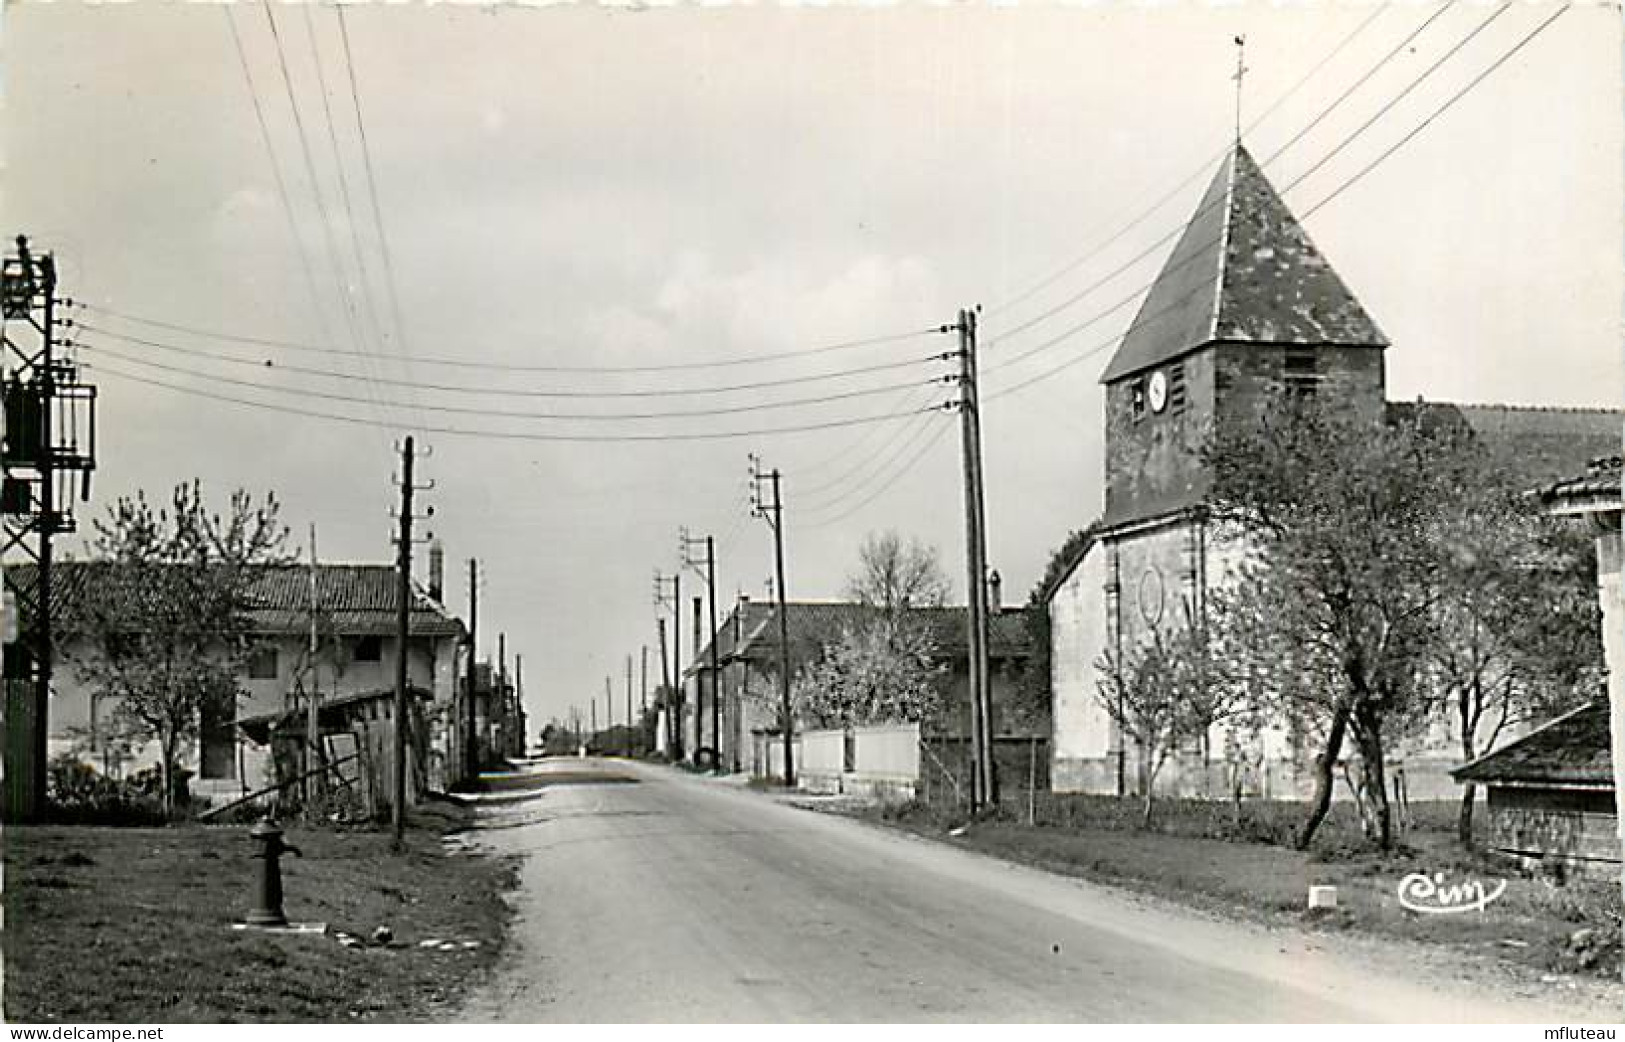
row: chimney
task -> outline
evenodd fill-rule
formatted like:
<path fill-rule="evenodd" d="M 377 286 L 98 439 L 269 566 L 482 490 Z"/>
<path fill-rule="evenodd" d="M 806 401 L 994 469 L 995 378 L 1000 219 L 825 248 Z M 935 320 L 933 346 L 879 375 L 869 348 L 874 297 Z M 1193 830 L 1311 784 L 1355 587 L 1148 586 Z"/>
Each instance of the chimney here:
<path fill-rule="evenodd" d="M 430 542 L 428 554 L 429 558 L 429 597 L 438 604 L 444 604 L 444 550 L 440 540 L 435 539 Z"/>
<path fill-rule="evenodd" d="M 992 569 L 988 576 L 988 584 L 989 606 L 990 612 L 996 614 L 1002 611 L 1002 577 L 997 569 Z"/>

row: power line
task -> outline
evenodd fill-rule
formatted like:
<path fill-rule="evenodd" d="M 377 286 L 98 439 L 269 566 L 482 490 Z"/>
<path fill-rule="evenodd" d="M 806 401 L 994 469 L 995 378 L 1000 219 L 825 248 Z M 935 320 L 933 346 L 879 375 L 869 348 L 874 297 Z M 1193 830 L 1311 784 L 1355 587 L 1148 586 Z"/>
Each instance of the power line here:
<path fill-rule="evenodd" d="M 1560 17 L 1569 10 L 1570 5 L 1565 3 L 1553 14 L 1525 36 L 1515 45 L 1425 118 L 1422 122 L 1383 152 L 1368 165 L 1346 180 L 1307 210 L 1305 216 L 1311 215 L 1343 192 L 1396 152 L 1523 48 Z"/>
<path fill-rule="evenodd" d="M 578 366 L 514 364 L 425 356 L 403 356 L 403 362 L 514 373 L 585 374 L 620 374 L 653 373 L 706 369 L 773 362 L 877 346 L 936 335 L 935 326 L 909 331 L 745 357 L 709 361 L 623 366 Z M 359 353 L 341 348 L 211 330 L 127 313 L 80 300 L 78 306 L 121 320 L 210 339 L 297 351 L 346 356 Z"/>
<path fill-rule="evenodd" d="M 1117 267 L 1046 310 L 1016 325 L 1000 332 L 998 339 L 1001 343 L 1055 316 L 1104 286 L 1152 255 L 1183 232 L 1196 217 L 1206 213 L 1214 206 L 1223 205 L 1220 200 L 1209 206 L 1202 206 L 1191 219 L 1171 229 Z M 1356 87 L 1367 81 L 1398 54 L 1439 16 L 1446 7 L 1427 19 L 1404 40 L 1375 63 L 1356 83 Z M 1261 165 L 1268 166 L 1276 161 L 1294 144 L 1303 137 L 1302 132 L 1272 152 Z M 1309 126 L 1317 124 L 1353 92 L 1351 88 L 1317 116 Z M 1346 137 L 1332 152 L 1322 159 L 1322 163 L 1338 152 L 1367 128 L 1363 128 Z M 1400 99 L 1395 97 L 1379 111 L 1378 117 L 1386 113 Z M 1434 69 L 1464 44 L 1464 39 L 1433 67 Z M 1307 176 L 1307 171 L 1281 191 L 1288 191 Z M 1430 69 L 1410 85 L 1413 87 L 1431 73 Z M 1135 290 L 1131 299 L 1153 283 L 1148 283 Z M 1108 314 L 1124 304 L 1120 303 L 1101 314 Z M 1475 30 L 1465 39 L 1469 39 L 1479 30 Z M 1015 360 L 1009 360 L 1004 364 L 1009 364 Z"/>
<path fill-rule="evenodd" d="M 423 410 L 459 415 L 494 416 L 534 420 L 615 421 L 700 418 L 829 403 L 873 396 L 923 386 L 918 380 L 912 382 L 854 390 L 813 397 L 715 407 L 706 409 L 634 413 L 552 413 L 523 410 L 507 410 L 488 406 L 470 407 L 429 404 L 420 406 Z M 386 399 L 376 400 L 312 389 L 287 387 L 199 372 L 142 358 L 106 347 L 79 341 L 77 345 L 96 355 L 114 358 L 126 363 L 228 385 L 332 401 L 362 404 L 377 404 L 401 408 L 412 408 L 414 403 Z"/>
<path fill-rule="evenodd" d="M 1369 129 L 1412 90 L 1431 75 L 1512 5 L 1503 4 L 1402 89 L 1380 107 L 1377 113 L 1343 139 L 1309 168 L 1294 178 L 1279 191 L 1284 195 L 1295 188 Z M 1156 278 L 1137 288 L 1120 300 L 1067 330 L 990 368 L 990 372 L 1003 370 L 1054 346 L 1073 334 L 1137 300 L 1141 294 L 1156 284 Z M 1062 303 L 1006 332 L 1005 337 L 1021 332 L 1065 309 L 1126 270 L 1184 231 L 1188 223 L 1173 230 L 1113 271 Z M 1215 237 L 1180 263 L 1159 272 L 1158 279 L 1165 273 L 1200 258 L 1207 247 L 1220 241 Z M 1273 162 L 1284 150 L 1285 145 L 1270 156 L 1266 163 Z M 1200 207 L 1191 220 L 1209 211 L 1211 206 Z M 1391 57 L 1396 51 L 1391 51 L 1379 64 Z M 1053 373 L 1067 366 L 1063 365 L 1049 371 Z M 1212 205 L 1224 205 L 1221 200 Z"/>
<path fill-rule="evenodd" d="M 295 127 L 307 176 L 321 223 L 330 263 L 337 283 L 342 286 L 344 279 L 330 217 L 315 167 L 312 153 L 274 13 L 274 4 L 263 4 Z M 370 369 L 373 356 L 362 348 L 363 339 L 357 332 L 355 316 L 349 307 L 340 307 L 351 344 L 367 362 L 363 366 L 364 371 Z"/>
<path fill-rule="evenodd" d="M 359 88 L 344 13 L 343 5 L 335 5 L 334 9 L 339 26 L 350 91 L 364 164 L 365 179 L 385 273 L 386 288 L 389 294 L 392 317 L 403 358 L 405 359 L 407 335 L 401 312 L 391 252 L 378 198 L 376 178 L 371 157 L 371 150 L 359 96 Z"/>
<path fill-rule="evenodd" d="M 920 418 L 894 432 L 874 451 L 831 478 L 809 487 L 798 494 L 798 504 L 807 509 L 817 511 L 838 503 L 852 494 L 854 489 L 865 485 L 877 473 L 883 470 L 900 452 L 896 451 L 900 443 L 911 444 L 916 427 L 929 423 L 930 414 L 923 414 Z"/>
<path fill-rule="evenodd" d="M 1227 144 L 1210 159 L 1198 166 L 1182 180 L 1109 236 L 1017 295 L 989 307 L 986 313 L 996 314 L 1025 302 L 1099 254 L 1156 213 L 1168 202 L 1207 173 L 1214 163 L 1224 158 L 1231 146 Z M 1386 8 L 1378 5 L 1370 15 L 1328 52 L 1270 105 L 1244 127 L 1244 134 L 1256 129 L 1364 32 Z M 1352 92 L 1352 87 L 1334 105 L 1338 104 Z"/>
<path fill-rule="evenodd" d="M 357 277 L 360 287 L 365 320 L 362 327 L 371 326 L 370 347 L 363 345 L 363 349 L 376 356 L 382 353 L 377 350 L 383 339 L 383 331 L 373 299 L 371 284 L 351 199 L 343 155 L 339 142 L 328 93 L 326 79 L 316 34 L 314 18 L 311 12 L 312 5 L 306 4 L 302 8 L 308 41 L 316 74 L 323 115 L 328 134 L 348 232 L 357 267 Z M 414 417 L 421 422 L 422 416 L 419 411 Z M 418 404 L 414 395 L 414 407 Z"/>
<path fill-rule="evenodd" d="M 950 421 L 937 425 L 934 436 L 923 443 L 911 457 L 884 482 L 877 487 L 867 496 L 843 512 L 833 517 L 802 526 L 809 529 L 816 529 L 840 522 L 863 508 L 884 493 L 896 487 L 896 482 L 905 474 L 912 470 L 932 448 L 939 444 L 942 438 L 954 426 Z"/>
<path fill-rule="evenodd" d="M 855 499 L 868 499 L 867 493 L 876 483 L 885 484 L 895 478 L 887 476 L 887 470 L 914 447 L 930 430 L 937 415 L 929 412 L 899 430 L 888 446 L 889 451 L 883 452 L 865 461 L 860 469 L 866 469 L 869 463 L 879 463 L 874 469 L 836 494 L 817 503 L 817 497 L 811 497 L 812 501 L 805 509 L 806 514 L 815 518 L 840 510 Z"/>
<path fill-rule="evenodd" d="M 1494 61 L 1402 137 L 1373 160 L 1304 212 L 1305 217 L 1311 215 L 1370 173 L 1509 60 L 1569 9 L 1566 3 Z M 989 400 L 1005 397 L 1051 377 L 1120 341 L 1120 337 L 1112 337 L 1097 343 L 1080 354 L 989 395 Z M 1027 353 L 1028 357 L 1043 347 L 1053 346 L 1081 329 L 1087 322 L 1062 333 Z M 1196 292 L 1204 291 L 1209 287 L 1199 286 L 1155 313 L 1151 317 L 1180 306 Z M 1362 128 L 1343 141 L 1344 145 L 1366 128 Z M 1423 73 L 1421 78 L 1426 78 L 1437 64 Z M 1289 188 L 1302 181 L 1300 176 Z"/>
<path fill-rule="evenodd" d="M 250 95 L 257 123 L 266 152 L 282 209 L 301 264 L 312 306 L 323 336 L 331 339 L 332 333 L 322 308 L 312 265 L 301 234 L 269 129 L 259 94 L 253 79 L 245 50 L 233 16 L 233 6 L 228 4 L 220 7 L 227 22 L 246 85 Z"/>
<path fill-rule="evenodd" d="M 267 359 L 247 359 L 115 332 L 82 321 L 77 328 L 102 336 L 108 336 L 126 342 L 219 362 L 338 380 L 365 380 L 372 383 L 441 392 L 501 397 L 569 399 L 667 398 L 718 394 L 824 382 L 856 376 L 909 368 L 941 360 L 941 355 L 925 356 L 825 373 L 735 384 L 695 388 L 670 388 L 612 391 L 547 390 L 444 384 L 386 377 L 371 378 L 338 371 L 289 364 L 273 363 Z"/>
<path fill-rule="evenodd" d="M 899 420 L 916 415 L 917 411 L 853 417 L 840 420 L 752 430 L 683 433 L 617 434 L 596 435 L 484 430 L 426 425 L 418 428 L 419 432 L 452 436 L 538 442 L 589 443 L 687 441 L 714 441 L 820 431 Z M 379 429 L 395 429 L 395 425 L 366 418 L 240 398 L 139 375 L 103 364 L 96 371 L 108 373 L 118 378 L 225 403 Z"/>

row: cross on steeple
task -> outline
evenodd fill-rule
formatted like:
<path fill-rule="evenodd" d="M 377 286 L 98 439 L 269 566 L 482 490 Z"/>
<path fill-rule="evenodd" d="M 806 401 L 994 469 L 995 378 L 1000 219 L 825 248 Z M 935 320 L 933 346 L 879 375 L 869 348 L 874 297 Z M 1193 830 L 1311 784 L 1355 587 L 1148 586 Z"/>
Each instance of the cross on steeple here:
<path fill-rule="evenodd" d="M 1232 78 L 1236 84 L 1235 137 L 1237 144 L 1241 142 L 1241 120 L 1243 83 L 1245 74 L 1249 71 L 1244 63 L 1245 37 L 1237 34 L 1233 39 L 1237 49 L 1236 54 L 1236 70 Z"/>

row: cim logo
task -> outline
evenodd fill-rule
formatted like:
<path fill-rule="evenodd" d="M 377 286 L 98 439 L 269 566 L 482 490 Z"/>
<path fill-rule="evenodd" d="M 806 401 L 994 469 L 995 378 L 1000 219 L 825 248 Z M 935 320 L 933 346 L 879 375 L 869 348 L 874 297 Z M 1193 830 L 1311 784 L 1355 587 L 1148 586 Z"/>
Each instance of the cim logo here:
<path fill-rule="evenodd" d="M 1452 914 L 1476 909 L 1482 911 L 1505 892 L 1507 885 L 1506 880 L 1496 880 L 1490 887 L 1482 880 L 1468 878 L 1458 883 L 1447 885 L 1447 875 L 1441 871 L 1431 875 L 1424 873 L 1407 874 L 1399 883 L 1398 895 L 1401 906 L 1411 911 L 1427 914 Z"/>

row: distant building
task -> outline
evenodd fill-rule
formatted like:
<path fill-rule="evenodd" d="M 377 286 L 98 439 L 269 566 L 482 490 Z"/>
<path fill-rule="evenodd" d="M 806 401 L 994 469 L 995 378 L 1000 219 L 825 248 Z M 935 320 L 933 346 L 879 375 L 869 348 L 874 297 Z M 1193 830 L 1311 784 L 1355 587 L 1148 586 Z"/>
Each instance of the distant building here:
<path fill-rule="evenodd" d="M 714 689 L 722 692 L 722 763 L 728 769 L 765 771 L 762 764 L 768 737 L 779 733 L 780 673 L 779 605 L 742 599 L 718 628 L 719 683 L 712 680 L 709 640 L 698 641 L 700 649 L 684 672 L 684 750 L 691 758 L 697 748 L 695 706 L 699 706 L 705 747 L 712 747 L 711 707 Z M 925 724 L 928 731 L 956 736 L 969 735 L 969 666 L 966 607 L 909 608 L 909 617 L 927 627 L 946 667 L 943 713 Z M 856 603 L 798 601 L 787 603 L 791 673 L 816 660 L 826 647 L 838 643 L 845 631 L 873 620 L 876 611 Z M 998 707 L 1007 703 L 1019 675 L 1031 657 L 1030 641 L 1021 609 L 1003 609 L 989 615 L 989 653 L 996 734 L 1004 730 Z"/>
<path fill-rule="evenodd" d="M 1122 737 L 1097 697 L 1103 656 L 1133 646 L 1177 612 L 1204 613 L 1230 553 L 1203 508 L 1214 483 L 1201 451 L 1208 435 L 1254 422 L 1257 409 L 1279 391 L 1340 401 L 1375 425 L 1419 412 L 1423 421 L 1464 427 L 1495 449 L 1531 485 L 1619 445 L 1622 412 L 1386 401 L 1386 337 L 1309 237 L 1240 143 L 1226 157 L 1100 379 L 1105 385 L 1105 506 L 1045 594 L 1051 615 L 1052 788 L 1065 792 L 1122 793 L 1137 785 L 1137 749 Z M 1284 727 L 1267 729 L 1241 784 L 1246 793 L 1294 799 L 1308 791 L 1310 750 Z M 1226 738 L 1220 725 L 1159 774 L 1158 787 L 1184 796 L 1228 795 L 1236 780 L 1221 760 Z M 1447 772 L 1460 760 L 1442 734 L 1393 751 L 1392 772 L 1403 771 L 1410 798 L 1436 798 L 1456 792 Z"/>

